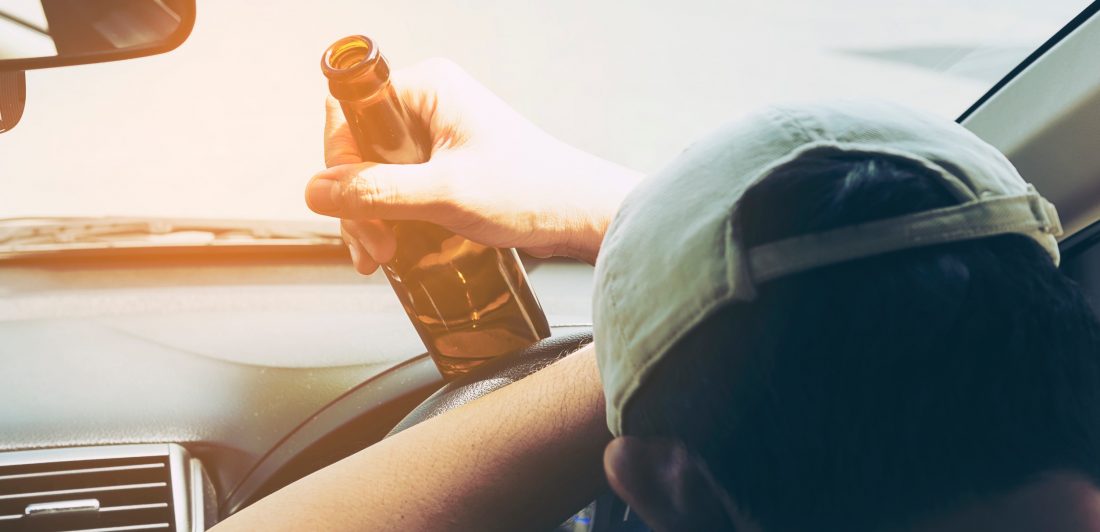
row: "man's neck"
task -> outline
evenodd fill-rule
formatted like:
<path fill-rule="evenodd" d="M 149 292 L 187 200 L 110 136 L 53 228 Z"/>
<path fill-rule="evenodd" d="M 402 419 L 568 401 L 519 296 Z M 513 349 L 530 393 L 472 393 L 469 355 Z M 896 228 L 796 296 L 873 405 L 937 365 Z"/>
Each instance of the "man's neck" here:
<path fill-rule="evenodd" d="M 1100 491 L 1087 479 L 1077 473 L 1058 472 L 1045 475 L 1038 480 L 1016 490 L 964 508 L 949 515 L 932 520 L 914 529 L 920 532 L 966 532 L 983 531 L 1014 532 L 1067 532 L 1100 531 Z"/>

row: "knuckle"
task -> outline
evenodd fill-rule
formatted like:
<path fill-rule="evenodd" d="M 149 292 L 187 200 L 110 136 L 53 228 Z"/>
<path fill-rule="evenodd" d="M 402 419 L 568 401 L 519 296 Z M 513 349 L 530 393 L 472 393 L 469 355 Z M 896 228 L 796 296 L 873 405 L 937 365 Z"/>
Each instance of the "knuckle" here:
<path fill-rule="evenodd" d="M 359 216 L 369 216 L 383 207 L 389 202 L 391 193 L 376 180 L 362 174 L 358 174 L 351 181 L 348 188 L 349 194 L 346 202 L 352 215 Z"/>

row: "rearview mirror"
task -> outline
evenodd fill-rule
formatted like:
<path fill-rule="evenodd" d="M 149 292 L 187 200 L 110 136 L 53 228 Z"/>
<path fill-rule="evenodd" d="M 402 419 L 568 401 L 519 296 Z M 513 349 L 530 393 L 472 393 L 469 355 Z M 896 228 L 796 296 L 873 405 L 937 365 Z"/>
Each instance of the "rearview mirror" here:
<path fill-rule="evenodd" d="M 189 35 L 195 20 L 195 0 L 4 0 L 0 5 L 0 71 L 12 71 L 119 60 L 167 52 L 179 46 Z"/>

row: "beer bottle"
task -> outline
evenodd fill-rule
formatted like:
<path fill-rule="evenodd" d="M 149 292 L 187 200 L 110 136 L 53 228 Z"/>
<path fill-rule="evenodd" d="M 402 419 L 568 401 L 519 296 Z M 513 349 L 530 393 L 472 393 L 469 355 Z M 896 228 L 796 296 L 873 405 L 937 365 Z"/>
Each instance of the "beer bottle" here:
<path fill-rule="evenodd" d="M 488 247 L 459 236 L 436 225 L 417 221 L 390 221 L 397 239 L 395 257 L 382 267 L 404 308 L 441 372 L 447 377 L 458 376 L 486 360 L 527 346 L 550 335 L 549 326 L 515 250 Z M 423 163 L 430 158 L 431 146 L 426 125 L 411 115 L 389 81 L 390 70 L 387 62 L 371 39 L 363 36 L 349 36 L 335 42 L 322 54 L 322 70 L 328 81 L 331 94 L 339 101 L 363 160 L 395 164 Z"/>

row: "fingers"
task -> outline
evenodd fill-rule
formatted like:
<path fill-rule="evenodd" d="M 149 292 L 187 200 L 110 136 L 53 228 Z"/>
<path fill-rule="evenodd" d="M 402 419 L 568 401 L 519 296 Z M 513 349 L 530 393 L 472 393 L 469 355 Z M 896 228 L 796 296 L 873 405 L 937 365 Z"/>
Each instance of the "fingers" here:
<path fill-rule="evenodd" d="M 338 101 L 330 96 L 326 100 L 326 116 L 324 132 L 324 152 L 326 167 L 330 168 L 335 166 L 362 162 L 355 140 L 350 130 Z"/>
<path fill-rule="evenodd" d="M 395 236 L 389 225 L 379 220 L 341 220 L 341 233 L 353 238 L 362 248 L 373 262 L 379 264 L 386 263 L 393 259 L 396 247 Z"/>
<path fill-rule="evenodd" d="M 450 145 L 457 144 L 458 137 L 453 124 L 444 124 L 437 120 L 438 92 L 463 81 L 469 76 L 451 61 L 435 59 L 422 62 L 394 73 L 392 80 L 401 98 L 416 118 L 428 125 L 433 145 L 439 144 L 435 140 L 442 138 Z M 326 117 L 324 133 L 324 146 L 326 167 L 364 162 L 338 100 L 329 95 L 326 99 Z"/>
<path fill-rule="evenodd" d="M 346 231 L 342 225 L 341 230 L 341 236 L 348 248 L 354 266 L 357 272 L 364 275 L 368 275 L 374 272 L 378 267 L 378 263 L 372 259 L 365 249 L 361 242 L 353 235 Z"/>
<path fill-rule="evenodd" d="M 424 164 L 396 165 L 365 163 L 339 166 L 323 171 L 312 178 L 306 189 L 306 202 L 310 209 L 320 214 L 347 219 L 421 220 L 445 225 L 455 212 L 454 202 L 449 200 L 450 181 L 442 178 L 437 168 L 439 163 L 433 161 Z"/>

